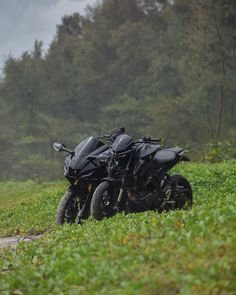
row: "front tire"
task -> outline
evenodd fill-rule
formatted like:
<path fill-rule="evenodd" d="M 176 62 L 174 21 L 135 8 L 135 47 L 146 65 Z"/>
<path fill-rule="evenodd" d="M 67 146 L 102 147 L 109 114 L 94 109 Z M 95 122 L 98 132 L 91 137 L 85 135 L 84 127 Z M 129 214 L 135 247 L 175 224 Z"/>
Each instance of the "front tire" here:
<path fill-rule="evenodd" d="M 76 197 L 76 193 L 69 190 L 70 191 L 66 192 L 60 201 L 59 205 L 58 206 L 56 216 L 56 222 L 58 225 L 62 225 L 65 223 L 66 223 L 70 224 L 75 223 L 76 218 L 78 214 L 78 202 Z"/>
<path fill-rule="evenodd" d="M 111 183 L 107 182 L 102 182 L 96 189 L 93 195 L 91 202 L 90 212 L 91 216 L 97 220 L 100 220 L 104 218 L 108 218 L 111 217 L 117 213 L 118 212 L 114 209 L 116 197 L 115 199 L 115 188 Z"/>

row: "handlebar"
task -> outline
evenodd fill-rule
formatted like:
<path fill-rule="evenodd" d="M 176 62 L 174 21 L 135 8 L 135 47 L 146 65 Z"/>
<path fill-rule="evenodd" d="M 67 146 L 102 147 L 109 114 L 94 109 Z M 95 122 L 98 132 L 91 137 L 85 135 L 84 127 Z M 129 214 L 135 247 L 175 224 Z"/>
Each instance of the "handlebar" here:
<path fill-rule="evenodd" d="M 112 134 L 105 134 L 102 136 L 98 137 L 98 139 L 108 140 L 112 142 L 114 142 L 117 136 L 121 135 L 121 134 L 125 133 L 125 128 L 120 128 L 117 130 Z M 159 143 L 161 142 L 161 138 L 152 138 L 149 136 L 145 137 L 144 135 L 142 138 L 134 142 L 137 143 L 143 143 L 148 142 Z"/>
<path fill-rule="evenodd" d="M 144 142 L 160 142 L 161 140 L 161 138 L 152 138 L 149 136 L 147 137 L 142 137 L 141 141 L 142 140 Z"/>
<path fill-rule="evenodd" d="M 121 127 L 123 128 L 120 128 L 117 130 L 112 134 L 104 134 L 103 136 L 99 136 L 98 139 L 110 140 L 111 142 L 115 142 L 114 141 L 118 135 L 120 135 L 124 133 L 125 133 L 125 128 Z"/>
<path fill-rule="evenodd" d="M 156 144 L 154 143 L 159 143 L 161 142 L 161 138 L 156 138 L 146 137 L 142 137 L 142 138 L 134 142 L 135 143 L 151 143 Z"/>
<path fill-rule="evenodd" d="M 157 142 L 161 142 L 161 138 L 150 138 L 151 141 Z"/>

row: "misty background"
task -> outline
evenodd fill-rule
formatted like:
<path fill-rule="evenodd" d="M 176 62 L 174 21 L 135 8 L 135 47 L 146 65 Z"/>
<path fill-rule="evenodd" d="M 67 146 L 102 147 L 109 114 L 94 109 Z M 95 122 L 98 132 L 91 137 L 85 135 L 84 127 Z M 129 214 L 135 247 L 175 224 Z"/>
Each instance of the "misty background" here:
<path fill-rule="evenodd" d="M 15 57 L 20 57 L 24 51 L 28 51 L 31 50 L 35 40 L 42 40 L 44 50 L 48 49 L 49 45 L 52 41 L 53 37 L 56 33 L 56 25 L 60 23 L 63 16 L 78 12 L 85 15 L 87 5 L 93 5 L 99 1 L 95 0 L 39 0 L 35 1 L 29 0 L 1 0 L 0 5 L 0 72 L 4 66 L 4 63 L 10 56 Z"/>
<path fill-rule="evenodd" d="M 126 127 L 128 133 L 137 138 L 143 135 L 162 138 L 163 147 L 180 146 L 187 148 L 190 157 L 195 161 L 205 161 L 212 162 L 235 160 L 236 154 L 236 2 L 232 0 L 208 0 L 204 1 L 186 0 L 106 0 L 96 1 L 80 0 L 22 1 L 10 0 L 0 2 L 0 67 L 2 68 L 0 82 L 0 180 L 18 179 L 22 180 L 31 179 L 38 181 L 63 178 L 63 159 L 65 155 L 55 153 L 52 148 L 52 142 L 62 142 L 72 149 L 89 135 L 97 136 L 119 127 Z"/>

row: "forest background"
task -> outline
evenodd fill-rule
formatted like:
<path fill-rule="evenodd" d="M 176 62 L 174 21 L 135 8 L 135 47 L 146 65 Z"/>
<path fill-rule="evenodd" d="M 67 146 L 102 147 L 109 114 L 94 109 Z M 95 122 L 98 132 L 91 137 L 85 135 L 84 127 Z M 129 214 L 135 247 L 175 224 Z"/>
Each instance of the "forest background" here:
<path fill-rule="evenodd" d="M 25 180 L 30 178 L 38 181 L 56 179 L 63 176 L 63 155 L 55 154 L 51 147 L 54 141 L 62 142 L 72 149 L 86 137 L 92 135 L 101 135 L 112 129 L 125 126 L 133 136 L 150 135 L 163 138 L 163 146 L 179 145 L 187 148 L 193 160 L 214 162 L 236 158 L 236 0 L 104 0 L 93 7 L 88 7 L 86 15 L 74 14 L 65 16 L 57 27 L 57 32 L 48 50 L 44 52 L 42 41 L 36 40 L 31 51 L 24 52 L 20 58 L 9 57 L 5 63 L 0 84 L 0 180 L 13 179 Z"/>

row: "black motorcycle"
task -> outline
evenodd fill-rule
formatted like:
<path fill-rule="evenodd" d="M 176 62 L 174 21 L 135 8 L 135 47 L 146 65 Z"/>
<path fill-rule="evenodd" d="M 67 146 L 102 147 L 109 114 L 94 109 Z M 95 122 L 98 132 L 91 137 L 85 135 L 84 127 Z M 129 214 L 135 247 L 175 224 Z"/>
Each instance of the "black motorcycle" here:
<path fill-rule="evenodd" d="M 90 214 L 90 205 L 91 199 L 96 187 L 100 184 L 103 178 L 107 176 L 107 171 L 106 166 L 107 162 L 110 157 L 110 146 L 103 141 L 111 143 L 115 141 L 116 137 L 123 133 L 125 129 L 121 128 L 109 135 L 105 135 L 101 137 L 88 137 L 77 146 L 73 151 L 67 148 L 64 144 L 58 143 L 53 143 L 53 147 L 57 152 L 64 151 L 68 153 L 65 159 L 64 168 L 64 175 L 70 183 L 68 190 L 62 198 L 58 206 L 56 217 L 56 223 L 61 225 L 65 223 L 81 223 L 81 221 L 87 219 Z"/>
<path fill-rule="evenodd" d="M 106 217 L 110 217 L 119 212 L 123 211 L 127 213 L 132 212 L 140 212 L 148 210 L 156 210 L 160 212 L 169 210 L 189 208 L 192 206 L 192 189 L 187 179 L 180 175 L 169 175 L 168 172 L 171 168 L 181 161 L 190 161 L 184 154 L 184 148 L 177 148 L 161 149 L 160 144 L 160 139 L 144 137 L 136 141 L 130 136 L 124 133 L 118 135 L 111 146 L 110 155 L 107 168 L 108 170 L 108 176 L 98 186 L 94 192 L 91 202 L 91 214 L 95 219 L 100 220 Z"/>

